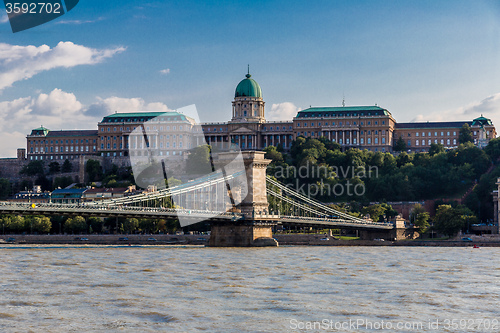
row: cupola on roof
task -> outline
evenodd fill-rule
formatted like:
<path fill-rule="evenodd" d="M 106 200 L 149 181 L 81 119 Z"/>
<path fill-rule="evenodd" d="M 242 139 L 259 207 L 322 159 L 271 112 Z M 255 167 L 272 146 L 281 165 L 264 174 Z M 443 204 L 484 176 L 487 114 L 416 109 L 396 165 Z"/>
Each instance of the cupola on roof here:
<path fill-rule="evenodd" d="M 237 85 L 235 93 L 235 97 L 257 97 L 262 98 L 262 95 L 261 88 L 257 82 L 255 80 L 251 79 L 251 76 L 249 72 L 244 79 Z"/>

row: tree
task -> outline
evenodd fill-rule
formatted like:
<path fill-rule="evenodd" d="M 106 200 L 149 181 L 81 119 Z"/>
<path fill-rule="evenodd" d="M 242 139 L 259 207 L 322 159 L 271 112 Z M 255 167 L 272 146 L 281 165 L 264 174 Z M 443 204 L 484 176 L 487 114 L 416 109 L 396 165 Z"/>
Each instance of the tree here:
<path fill-rule="evenodd" d="M 467 142 L 473 142 L 472 132 L 470 127 L 466 122 L 461 128 L 459 132 L 459 143 L 463 144 Z"/>
<path fill-rule="evenodd" d="M 463 211 L 454 208 L 450 205 L 439 205 L 436 211 L 436 214 L 434 218 L 434 226 L 435 230 L 441 233 L 450 237 L 455 235 L 465 226 L 466 220 L 465 216 L 463 215 Z"/>
<path fill-rule="evenodd" d="M 136 218 L 127 218 L 121 225 L 121 231 L 126 233 L 128 234 L 132 233 L 138 228 L 139 224 L 139 220 Z"/>
<path fill-rule="evenodd" d="M 61 168 L 59 163 L 55 161 L 54 161 L 49 164 L 49 172 L 50 174 L 54 174 L 59 172 Z"/>
<path fill-rule="evenodd" d="M 102 178 L 102 171 L 101 166 L 99 161 L 90 159 L 92 160 L 88 160 L 85 167 L 85 171 L 87 172 L 89 179 L 90 182 L 93 182 Z"/>
<path fill-rule="evenodd" d="M 487 146 L 484 149 L 485 153 L 489 155 L 492 161 L 496 161 L 500 156 L 500 138 L 496 138 L 489 141 Z"/>
<path fill-rule="evenodd" d="M 69 176 L 64 176 L 62 177 L 55 177 L 53 185 L 53 188 L 57 189 L 58 188 L 64 188 L 72 184 L 73 182 L 72 178 Z"/>
<path fill-rule="evenodd" d="M 394 143 L 393 150 L 396 151 L 405 151 L 407 147 L 407 146 L 403 138 L 400 136 L 396 142 Z"/>
<path fill-rule="evenodd" d="M 66 159 L 63 164 L 62 167 L 61 171 L 64 173 L 68 173 L 72 171 L 72 165 L 68 159 Z"/>
<path fill-rule="evenodd" d="M 272 163 L 282 163 L 284 162 L 283 155 L 282 153 L 278 151 L 276 147 L 272 146 L 269 146 L 264 149 L 266 159 L 271 159 L 272 161 Z"/>
<path fill-rule="evenodd" d="M 12 216 L 10 220 L 10 225 L 9 229 L 13 232 L 15 232 L 20 233 L 25 231 L 25 221 L 24 217 L 20 216 Z"/>
<path fill-rule="evenodd" d="M 82 233 L 87 231 L 87 224 L 85 220 L 86 219 L 81 216 L 77 216 L 73 218 L 68 218 L 65 223 L 64 228 L 65 232 L 77 234 L 75 233 Z"/>
<path fill-rule="evenodd" d="M 433 156 L 440 153 L 445 152 L 445 149 L 443 145 L 439 143 L 432 143 L 430 146 L 429 151 L 429 155 L 432 156 Z"/>
<path fill-rule="evenodd" d="M 49 233 L 51 229 L 52 225 L 50 218 L 43 216 L 36 216 L 28 219 L 27 218 L 25 223 L 29 223 L 30 224 L 29 229 L 30 227 L 30 231 L 37 233 Z"/>
<path fill-rule="evenodd" d="M 425 209 L 423 206 L 417 203 L 413 208 L 410 214 L 410 221 L 412 221 L 416 227 L 418 227 L 420 231 L 420 233 L 425 233 L 428 229 L 430 225 L 428 221 L 430 217 L 430 215 Z"/>
<path fill-rule="evenodd" d="M 97 233 L 101 233 L 103 228 L 104 223 L 100 218 L 96 217 L 89 217 L 91 218 L 88 218 L 89 229 L 90 227 L 92 231 Z M 90 233 L 92 233 L 91 231 Z"/>
<path fill-rule="evenodd" d="M 31 176 L 44 175 L 44 170 L 43 161 L 31 161 L 21 169 L 20 174 L 22 175 Z"/>
<path fill-rule="evenodd" d="M 0 199 L 7 199 L 10 195 L 11 189 L 11 185 L 8 179 L 4 178 L 1 178 L 0 181 Z"/>
<path fill-rule="evenodd" d="M 194 148 L 190 150 L 190 154 L 188 156 L 186 166 L 186 171 L 190 174 L 207 174 L 212 172 L 212 165 L 210 159 L 210 146 L 206 145 L 202 145 L 204 146 L 199 146 Z"/>
<path fill-rule="evenodd" d="M 379 221 L 381 216 L 385 213 L 386 208 L 380 204 L 373 204 L 375 205 L 368 206 L 361 209 L 361 214 L 365 215 L 369 214 L 371 219 L 375 222 Z"/>

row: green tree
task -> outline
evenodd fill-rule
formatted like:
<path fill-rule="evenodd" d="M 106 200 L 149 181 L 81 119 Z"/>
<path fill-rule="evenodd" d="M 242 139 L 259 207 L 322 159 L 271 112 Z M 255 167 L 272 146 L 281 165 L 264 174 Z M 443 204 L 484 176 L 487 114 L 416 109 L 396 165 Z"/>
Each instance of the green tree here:
<path fill-rule="evenodd" d="M 10 220 L 10 228 L 9 226 L 10 231 L 17 233 L 21 233 L 25 231 L 26 231 L 25 226 L 25 221 L 24 217 L 20 216 L 12 216 Z"/>
<path fill-rule="evenodd" d="M 462 144 L 466 143 L 467 142 L 473 142 L 473 139 L 472 132 L 470 127 L 466 122 L 461 128 L 459 132 L 459 143 Z"/>
<path fill-rule="evenodd" d="M 369 215 L 371 219 L 375 222 L 379 221 L 381 216 L 385 213 L 386 208 L 383 205 L 379 204 L 375 204 L 362 208 L 360 212 L 364 215 Z"/>
<path fill-rule="evenodd" d="M 122 226 L 121 231 L 126 233 L 129 234 L 130 234 L 136 231 L 139 226 L 139 220 L 136 218 L 128 218 L 120 225 Z"/>
<path fill-rule="evenodd" d="M 4 178 L 1 178 L 0 181 L 0 199 L 7 199 L 10 195 L 11 189 L 11 185 L 8 179 Z"/>
<path fill-rule="evenodd" d="M 283 163 L 284 161 L 283 154 L 277 150 L 277 148 L 273 146 L 269 146 L 264 149 L 266 159 L 271 159 L 272 161 L 272 163 Z"/>
<path fill-rule="evenodd" d="M 63 164 L 62 167 L 61 171 L 64 173 L 67 173 L 72 171 L 72 165 L 68 159 L 66 159 Z"/>
<path fill-rule="evenodd" d="M 434 218 L 434 229 L 440 233 L 451 237 L 457 234 L 465 225 L 466 221 L 465 217 L 460 210 L 455 209 L 450 205 L 439 205 L 436 211 L 436 214 Z"/>
<path fill-rule="evenodd" d="M 104 223 L 100 218 L 96 217 L 89 217 L 88 220 L 89 228 L 91 228 L 93 232 L 100 233 L 102 232 L 103 227 Z"/>
<path fill-rule="evenodd" d="M 2 231 L 2 234 L 4 234 L 9 231 L 11 222 L 11 216 L 7 215 L 2 215 L 0 219 L 0 227 Z"/>
<path fill-rule="evenodd" d="M 90 159 L 91 160 L 88 160 L 85 167 L 85 171 L 87 172 L 89 179 L 90 182 L 93 182 L 102 178 L 102 171 L 101 166 L 99 161 Z"/>
<path fill-rule="evenodd" d="M 395 142 L 393 148 L 394 151 L 405 151 L 407 147 L 407 146 L 403 138 L 400 136 Z"/>
<path fill-rule="evenodd" d="M 57 189 L 58 188 L 64 188 L 72 184 L 73 182 L 72 178 L 69 176 L 64 176 L 62 177 L 55 177 L 53 185 L 53 188 Z"/>
<path fill-rule="evenodd" d="M 51 224 L 50 218 L 43 216 L 35 216 L 25 220 L 26 226 L 30 225 L 29 226 L 30 231 L 36 233 L 49 233 L 52 227 L 52 222 Z"/>
<path fill-rule="evenodd" d="M 43 161 L 31 161 L 21 169 L 20 174 L 22 175 L 31 176 L 44 175 L 44 168 Z"/>
<path fill-rule="evenodd" d="M 445 149 L 443 145 L 439 143 L 432 143 L 430 146 L 429 151 L 429 155 L 432 156 L 440 153 L 445 152 Z"/>
<path fill-rule="evenodd" d="M 410 214 L 410 221 L 412 221 L 415 226 L 419 228 L 420 232 L 422 234 L 426 232 L 430 226 L 429 221 L 430 215 L 425 209 L 423 206 L 417 203 L 413 208 Z"/>
<path fill-rule="evenodd" d="M 54 174 L 59 172 L 61 168 L 59 163 L 55 161 L 54 161 L 49 164 L 49 172 L 50 174 Z"/>
<path fill-rule="evenodd" d="M 500 156 L 500 138 L 495 138 L 491 140 L 490 140 L 488 144 L 484 149 L 485 153 L 489 155 L 492 161 L 497 161 Z"/>
<path fill-rule="evenodd" d="M 208 173 L 212 171 L 212 165 L 210 159 L 210 155 L 211 147 L 208 145 L 199 146 L 191 149 L 187 159 L 186 167 L 186 171 L 190 174 L 204 174 Z"/>
<path fill-rule="evenodd" d="M 86 232 L 87 230 L 87 224 L 85 220 L 86 219 L 81 216 L 75 216 L 77 217 L 69 218 L 67 219 L 64 225 L 64 228 L 65 232 L 70 233 L 74 233 L 74 234 Z"/>

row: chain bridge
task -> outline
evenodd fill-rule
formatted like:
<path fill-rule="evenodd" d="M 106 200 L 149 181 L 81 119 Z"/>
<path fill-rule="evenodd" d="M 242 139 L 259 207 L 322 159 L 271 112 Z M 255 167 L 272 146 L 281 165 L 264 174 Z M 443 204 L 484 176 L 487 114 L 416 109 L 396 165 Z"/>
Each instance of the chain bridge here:
<path fill-rule="evenodd" d="M 264 152 L 244 152 L 245 170 L 227 174 L 215 173 L 178 186 L 145 193 L 101 201 L 84 202 L 77 204 L 0 202 L 0 214 L 36 215 L 51 215 L 111 217 L 174 219 L 182 220 L 184 224 L 191 224 L 201 221 L 211 222 L 212 228 L 210 244 L 214 246 L 236 246 L 273 245 L 271 227 L 277 225 L 323 226 L 327 228 L 338 228 L 387 233 L 402 227 L 392 223 L 373 222 L 369 219 L 358 218 L 332 208 L 316 200 L 302 194 L 265 175 L 266 166 L 270 161 L 264 159 Z M 248 183 L 248 193 L 238 206 L 227 200 L 217 200 L 228 195 L 229 190 L 227 184 L 242 176 L 246 176 Z M 237 193 L 230 193 L 233 197 Z"/>

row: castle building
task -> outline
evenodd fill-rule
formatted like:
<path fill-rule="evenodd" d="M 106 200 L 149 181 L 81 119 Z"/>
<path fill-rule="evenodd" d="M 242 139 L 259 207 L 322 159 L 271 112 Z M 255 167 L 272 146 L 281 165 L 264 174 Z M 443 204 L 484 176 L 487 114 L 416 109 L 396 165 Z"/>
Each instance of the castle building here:
<path fill-rule="evenodd" d="M 74 159 L 81 155 L 120 156 L 138 155 L 142 153 L 141 141 L 137 135 L 130 135 L 138 128 L 147 136 L 148 148 L 153 148 L 158 155 L 169 156 L 183 156 L 185 151 L 203 143 L 198 132 L 202 131 L 206 142 L 215 149 L 219 148 L 228 149 L 233 143 L 243 150 L 261 150 L 269 146 L 280 146 L 286 150 L 290 149 L 292 142 L 299 137 L 325 138 L 340 145 L 344 149 L 355 148 L 381 152 L 392 152 L 395 141 L 402 137 L 409 151 L 420 152 L 428 151 L 432 143 L 438 143 L 448 148 L 458 147 L 459 131 L 465 123 L 471 127 L 475 146 L 483 148 L 497 133 L 491 120 L 482 116 L 471 121 L 445 122 L 424 122 L 398 123 L 388 110 L 378 106 L 312 107 L 299 111 L 293 119 L 280 121 L 267 121 L 265 117 L 265 103 L 260 85 L 248 73 L 243 80 L 238 83 L 232 103 L 232 118 L 227 122 L 214 122 L 198 124 L 191 118 L 179 112 L 150 112 L 116 113 L 104 117 L 97 125 L 98 130 L 51 131 L 43 127 L 35 129 L 27 137 L 27 159 L 32 160 L 53 160 Z"/>

